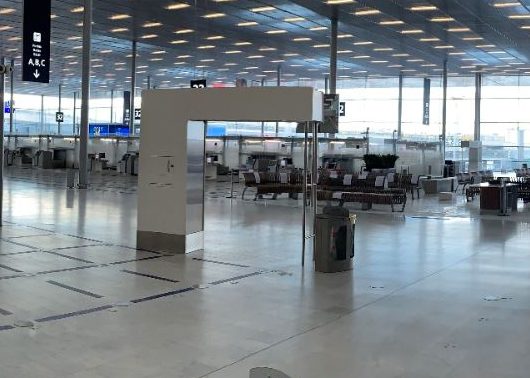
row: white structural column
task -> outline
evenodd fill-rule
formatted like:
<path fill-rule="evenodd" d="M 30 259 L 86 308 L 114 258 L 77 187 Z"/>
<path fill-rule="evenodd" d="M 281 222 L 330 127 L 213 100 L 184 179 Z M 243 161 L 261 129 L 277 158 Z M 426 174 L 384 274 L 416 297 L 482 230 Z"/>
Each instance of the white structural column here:
<path fill-rule="evenodd" d="M 89 111 L 90 89 L 91 50 L 91 45 L 93 0 L 84 0 L 83 42 L 82 69 L 81 118 L 80 135 L 79 158 L 79 189 L 86 189 L 88 186 L 88 149 L 89 127 Z"/>
<path fill-rule="evenodd" d="M 135 121 L 134 113 L 135 105 L 136 83 L 136 69 L 137 63 L 136 65 L 137 57 L 137 43 L 134 39 L 132 42 L 132 48 L 131 71 L 131 89 L 130 96 L 131 96 L 130 100 L 129 123 L 129 135 L 133 136 L 135 133 L 134 121 Z"/>
<path fill-rule="evenodd" d="M 309 88 L 283 87 L 239 87 L 235 88 L 221 88 L 160 90 L 143 91 L 142 97 L 142 131 L 140 139 L 140 166 L 139 177 L 137 246 L 141 249 L 172 253 L 186 253 L 203 248 L 204 214 L 204 155 L 205 121 L 300 122 L 322 121 L 323 99 L 321 93 Z"/>
<path fill-rule="evenodd" d="M 448 79 L 447 60 L 444 60 L 443 64 L 442 81 L 443 88 L 442 109 L 442 132 L 441 136 L 442 148 L 441 154 L 442 154 L 442 170 L 443 172 L 443 167 L 445 163 L 446 155 L 446 139 L 447 129 L 446 131 L 447 125 L 447 93 Z"/>
<path fill-rule="evenodd" d="M 475 110 L 474 133 L 474 140 L 470 143 L 469 150 L 469 171 L 478 171 L 482 169 L 482 154 L 481 131 L 481 100 L 482 78 L 482 73 L 476 73 L 475 78 Z"/>
<path fill-rule="evenodd" d="M 403 81 L 404 77 L 402 72 L 399 76 L 398 97 L 398 117 L 397 134 L 397 138 L 401 140 L 402 134 L 402 124 L 403 102 Z"/>
<path fill-rule="evenodd" d="M 4 156 L 4 109 L 0 109 L 0 227 L 4 226 L 3 225 L 3 178 Z M 6 75 L 0 73 L 0 103 L 3 108 L 4 102 L 5 76 Z M 5 62 L 5 58 L 0 58 L 0 65 L 3 65 Z M 11 112 L 12 110 L 12 103 L 11 105 Z"/>
<path fill-rule="evenodd" d="M 58 91 L 58 112 L 61 112 L 62 110 L 62 84 L 59 84 Z M 57 122 L 58 130 L 58 135 L 61 135 L 61 122 Z"/>
<path fill-rule="evenodd" d="M 13 122 L 14 120 L 14 71 L 15 63 L 14 59 L 11 59 L 10 64 L 11 68 L 10 75 L 10 103 L 9 124 L 9 130 L 10 134 L 12 134 L 14 130 Z"/>

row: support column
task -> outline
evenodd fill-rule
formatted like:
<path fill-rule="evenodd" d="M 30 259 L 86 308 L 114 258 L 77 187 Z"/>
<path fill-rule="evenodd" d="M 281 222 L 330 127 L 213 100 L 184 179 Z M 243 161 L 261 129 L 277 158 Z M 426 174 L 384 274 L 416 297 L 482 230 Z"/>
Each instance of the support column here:
<path fill-rule="evenodd" d="M 14 129 L 13 125 L 14 117 L 14 70 L 15 64 L 14 59 L 11 59 L 10 64 L 11 68 L 10 77 L 10 106 L 9 125 L 9 129 L 10 135 L 13 134 L 13 129 Z"/>
<path fill-rule="evenodd" d="M 4 156 L 4 109 L 2 108 L 0 111 L 0 227 L 4 226 L 3 225 L 3 178 Z M 5 79 L 5 75 L 0 73 L 0 103 L 2 107 L 4 106 L 4 99 Z M 0 59 L 0 65 L 5 64 L 5 58 Z M 13 108 L 11 103 L 11 113 Z"/>
<path fill-rule="evenodd" d="M 324 78 L 324 93 L 327 94 L 329 93 L 329 75 L 326 75 Z"/>
<path fill-rule="evenodd" d="M 482 73 L 476 73 L 475 78 L 475 111 L 474 134 L 474 141 L 481 141 L 481 97 L 482 77 Z"/>
<path fill-rule="evenodd" d="M 137 47 L 137 43 L 134 39 L 132 42 L 132 49 L 131 72 L 131 92 L 130 111 L 129 115 L 130 119 L 129 124 L 129 136 L 135 136 L 134 119 L 135 100 L 136 86 L 136 69 Z"/>
<path fill-rule="evenodd" d="M 264 137 L 264 134 L 265 122 L 262 121 L 261 124 L 261 137 Z M 261 80 L 261 87 L 264 87 L 265 83 L 265 79 L 263 77 Z"/>
<path fill-rule="evenodd" d="M 77 108 L 76 110 L 77 104 L 77 92 L 74 92 L 73 97 L 73 122 L 72 131 L 72 135 L 77 135 L 76 124 L 76 114 Z"/>
<path fill-rule="evenodd" d="M 443 63 L 443 71 L 442 76 L 443 88 L 442 111 L 442 132 L 441 136 L 442 142 L 442 172 L 444 163 L 445 164 L 446 155 L 446 151 L 447 117 L 447 82 L 448 78 L 447 67 L 447 59 L 445 59 Z"/>
<path fill-rule="evenodd" d="M 404 77 L 402 72 L 399 76 L 398 98 L 398 119 L 397 134 L 397 138 L 400 139 L 402 138 L 402 121 L 403 99 L 403 81 Z"/>
<path fill-rule="evenodd" d="M 89 127 L 89 107 L 90 93 L 91 45 L 93 0 L 84 0 L 83 42 L 82 69 L 82 91 L 81 96 L 82 100 L 81 115 L 79 158 L 79 188 L 84 189 L 88 188 L 88 149 Z"/>
<path fill-rule="evenodd" d="M 62 84 L 59 84 L 58 93 L 58 112 L 61 112 L 62 104 Z M 58 130 L 58 135 L 61 135 L 61 122 L 57 122 Z"/>
<path fill-rule="evenodd" d="M 111 89 L 111 95 L 110 118 L 110 123 L 112 124 L 114 121 L 114 89 Z"/>
<path fill-rule="evenodd" d="M 41 107 L 40 118 L 41 130 L 40 134 L 45 134 L 44 129 L 44 95 L 41 95 Z"/>
<path fill-rule="evenodd" d="M 336 94 L 337 76 L 337 62 L 338 40 L 338 13 L 336 8 L 334 8 L 333 13 L 331 20 L 331 39 L 330 43 L 331 47 L 330 56 L 330 65 L 329 90 L 330 94 Z"/>
<path fill-rule="evenodd" d="M 278 65 L 277 70 L 277 86 L 280 87 L 281 85 L 281 65 Z M 278 137 L 279 133 L 279 122 L 276 122 L 275 132 L 275 136 Z"/>
<path fill-rule="evenodd" d="M 150 90 L 151 88 L 151 77 L 149 74 L 147 77 L 147 89 Z"/>

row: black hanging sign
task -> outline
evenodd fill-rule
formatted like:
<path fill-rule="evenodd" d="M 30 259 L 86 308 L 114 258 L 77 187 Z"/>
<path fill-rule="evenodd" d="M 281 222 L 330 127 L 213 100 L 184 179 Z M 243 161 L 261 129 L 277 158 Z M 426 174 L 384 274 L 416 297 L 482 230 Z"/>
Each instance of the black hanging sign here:
<path fill-rule="evenodd" d="M 134 119 L 137 120 L 141 120 L 141 108 L 135 108 L 134 111 Z"/>
<path fill-rule="evenodd" d="M 426 78 L 424 80 L 424 88 L 423 109 L 423 125 L 429 125 L 430 123 L 430 100 L 431 84 L 431 80 Z"/>
<path fill-rule="evenodd" d="M 131 92 L 129 91 L 124 91 L 123 100 L 124 98 L 123 105 L 123 124 L 127 126 L 129 126 L 131 122 L 131 117 L 130 113 L 131 107 Z"/>
<path fill-rule="evenodd" d="M 205 79 L 201 79 L 203 80 L 191 80 L 190 83 L 190 88 L 205 88 L 207 87 L 207 83 Z"/>
<path fill-rule="evenodd" d="M 61 123 L 64 122 L 64 113 L 62 112 L 56 112 L 56 121 L 57 123 Z"/>
<path fill-rule="evenodd" d="M 346 103 L 344 102 L 340 102 L 339 105 L 339 116 L 342 116 L 340 117 L 346 116 Z"/>
<path fill-rule="evenodd" d="M 51 16 L 51 0 L 24 0 L 23 23 L 23 59 L 22 80 L 26 81 L 42 83 L 49 83 L 50 44 Z"/>

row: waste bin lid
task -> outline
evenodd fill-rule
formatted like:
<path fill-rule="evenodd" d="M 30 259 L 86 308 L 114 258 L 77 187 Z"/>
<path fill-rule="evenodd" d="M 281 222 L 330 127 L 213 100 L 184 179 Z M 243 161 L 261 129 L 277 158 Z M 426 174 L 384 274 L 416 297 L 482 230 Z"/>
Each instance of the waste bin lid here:
<path fill-rule="evenodd" d="M 326 215 L 332 216 L 349 217 L 350 213 L 349 210 L 343 207 L 335 206 L 325 206 L 323 210 L 323 214 Z"/>

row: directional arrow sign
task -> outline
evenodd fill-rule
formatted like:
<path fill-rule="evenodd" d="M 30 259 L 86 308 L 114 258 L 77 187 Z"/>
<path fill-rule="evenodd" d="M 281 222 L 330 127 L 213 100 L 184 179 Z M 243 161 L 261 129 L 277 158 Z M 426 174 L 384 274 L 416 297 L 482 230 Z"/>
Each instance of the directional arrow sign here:
<path fill-rule="evenodd" d="M 51 0 L 24 0 L 23 31 L 23 59 L 22 80 L 26 81 L 44 83 L 49 83 L 50 38 Z"/>

